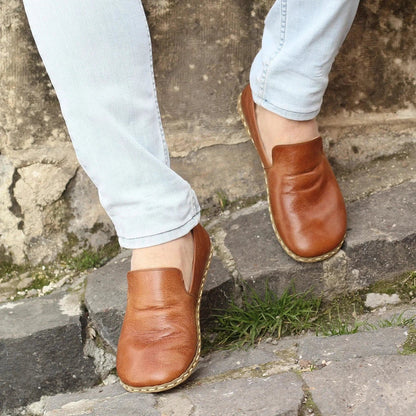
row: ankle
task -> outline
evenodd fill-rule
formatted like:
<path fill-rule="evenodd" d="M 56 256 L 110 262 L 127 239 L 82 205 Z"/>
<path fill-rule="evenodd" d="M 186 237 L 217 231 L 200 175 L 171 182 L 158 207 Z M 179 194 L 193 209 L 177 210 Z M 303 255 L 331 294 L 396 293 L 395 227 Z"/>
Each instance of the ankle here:
<path fill-rule="evenodd" d="M 316 119 L 301 121 L 287 119 L 260 106 L 256 106 L 256 114 L 257 122 L 261 138 L 267 155 L 271 163 L 272 157 L 272 148 L 277 145 L 301 143 L 312 140 L 319 136 L 319 131 Z"/>
<path fill-rule="evenodd" d="M 192 272 L 193 254 L 193 238 L 191 232 L 184 236 L 169 242 L 158 245 L 145 248 L 135 249 L 132 251 L 131 262 L 131 270 L 136 270 L 153 269 L 171 267 L 176 268 L 182 271 L 186 289 L 189 288 Z"/>

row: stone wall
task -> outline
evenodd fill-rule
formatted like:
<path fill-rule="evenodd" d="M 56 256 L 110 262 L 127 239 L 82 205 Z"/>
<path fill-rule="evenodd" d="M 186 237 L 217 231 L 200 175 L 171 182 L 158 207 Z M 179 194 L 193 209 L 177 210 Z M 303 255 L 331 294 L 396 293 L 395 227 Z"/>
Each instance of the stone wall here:
<path fill-rule="evenodd" d="M 96 191 L 76 161 L 54 92 L 32 39 L 21 0 L 0 0 L 0 238 L 0 261 L 40 263 L 54 260 L 62 251 L 83 246 L 99 247 L 109 241 L 115 230 L 99 204 Z M 214 185 L 203 181 L 193 182 L 192 168 L 197 164 L 199 150 L 244 143 L 247 139 L 236 114 L 235 107 L 238 94 L 247 81 L 251 61 L 259 47 L 264 17 L 273 0 L 219 0 L 204 2 L 197 0 L 145 0 L 153 39 L 155 67 L 161 110 L 174 165 L 194 185 L 203 205 L 215 191 Z M 416 4 L 413 0 L 363 0 L 353 27 L 334 66 L 323 109 L 322 123 L 345 124 L 345 120 L 354 118 L 365 124 L 370 120 L 416 120 L 415 102 L 416 78 L 415 36 Z M 223 176 L 232 175 L 225 166 L 211 182 L 216 184 Z M 243 191 L 238 194 L 230 192 L 231 197 L 246 197 Z"/>

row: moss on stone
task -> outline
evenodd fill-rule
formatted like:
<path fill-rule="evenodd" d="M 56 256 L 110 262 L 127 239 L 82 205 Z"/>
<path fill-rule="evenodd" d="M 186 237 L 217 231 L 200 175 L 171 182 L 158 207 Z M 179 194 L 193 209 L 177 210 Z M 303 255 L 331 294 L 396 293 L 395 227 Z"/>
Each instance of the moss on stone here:
<path fill-rule="evenodd" d="M 3 261 L 5 262 L 0 262 L 0 283 L 2 283 L 6 282 L 23 273 L 29 269 L 29 266 L 22 265 L 18 265 L 14 264 L 10 261 Z"/>
<path fill-rule="evenodd" d="M 114 236 L 109 243 L 96 250 L 88 246 L 75 256 L 73 250 L 79 243 L 74 235 L 71 242 L 69 239 L 68 244 L 59 257 L 62 262 L 66 263 L 71 270 L 75 270 L 80 272 L 89 269 L 102 266 L 104 264 L 119 253 L 120 249 L 117 239 Z"/>
<path fill-rule="evenodd" d="M 304 396 L 301 407 L 299 410 L 299 416 L 307 416 L 312 414 L 315 416 L 322 416 L 322 414 L 317 406 L 313 400 L 312 395 L 309 389 L 305 384 L 303 387 L 304 392 Z"/>
<path fill-rule="evenodd" d="M 78 249 L 82 244 L 76 235 L 69 233 L 67 243 L 62 251 L 59 255 L 56 261 L 46 264 L 42 264 L 34 266 L 29 264 L 23 265 L 18 265 L 8 262 L 4 262 L 0 264 L 0 284 L 14 279 L 16 282 L 16 287 L 19 282 L 19 276 L 32 277 L 32 282 L 22 289 L 10 293 L 10 300 L 18 300 L 26 297 L 31 290 L 41 290 L 50 284 L 58 281 L 67 276 L 71 281 L 81 273 L 89 269 L 102 266 L 119 253 L 120 249 L 117 239 L 114 236 L 109 243 L 102 247 L 96 250 L 87 245 L 83 250 Z"/>
<path fill-rule="evenodd" d="M 415 354 L 416 354 L 416 326 L 411 326 L 408 331 L 408 335 L 402 347 L 402 354 L 406 355 Z"/>

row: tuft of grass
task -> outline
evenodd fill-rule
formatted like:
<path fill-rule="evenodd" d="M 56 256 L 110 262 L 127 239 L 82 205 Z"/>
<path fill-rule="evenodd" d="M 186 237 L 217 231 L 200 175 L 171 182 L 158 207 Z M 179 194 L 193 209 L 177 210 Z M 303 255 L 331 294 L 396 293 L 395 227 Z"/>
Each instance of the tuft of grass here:
<path fill-rule="evenodd" d="M 389 319 L 384 319 L 379 321 L 376 325 L 372 324 L 368 324 L 371 330 L 372 329 L 384 328 L 393 327 L 404 327 L 414 325 L 416 322 L 416 316 L 411 317 L 407 318 L 404 317 L 404 312 L 403 312 L 398 315 L 396 315 Z"/>
<path fill-rule="evenodd" d="M 295 293 L 293 289 L 287 290 L 280 296 L 276 295 L 266 283 L 265 293 L 262 297 L 251 288 L 245 288 L 241 303 L 232 302 L 226 311 L 220 311 L 208 325 L 207 330 L 204 334 L 204 353 L 214 349 L 223 348 L 239 348 L 252 345 L 266 337 L 279 338 L 283 336 L 300 334 L 306 331 L 315 332 L 316 335 L 331 336 L 355 334 L 360 331 L 366 331 L 389 327 L 407 327 L 416 324 L 416 316 L 405 318 L 403 313 L 375 323 L 357 320 L 357 316 L 364 313 L 366 309 L 364 305 L 365 291 L 360 291 L 340 296 L 329 301 L 324 301 L 308 292 L 304 293 Z M 415 272 L 401 276 L 401 280 L 385 283 L 384 291 L 393 284 L 397 294 L 398 287 L 402 288 L 401 293 L 412 297 Z M 374 291 L 374 287 L 369 290 Z"/>
<path fill-rule="evenodd" d="M 41 289 L 45 286 L 46 286 L 53 281 L 53 278 L 48 276 L 48 275 L 41 273 L 37 273 L 35 276 L 35 278 L 28 288 L 27 287 L 28 290 L 33 289 Z"/>
<path fill-rule="evenodd" d="M 223 212 L 231 203 L 227 196 L 226 192 L 223 190 L 221 189 L 217 191 L 216 194 L 220 207 L 220 208 Z"/>
<path fill-rule="evenodd" d="M 334 336 L 354 334 L 358 332 L 361 327 L 365 326 L 365 323 L 356 321 L 351 323 L 339 319 L 335 321 L 329 322 L 321 327 L 316 329 L 316 334 L 326 336 Z"/>
<path fill-rule="evenodd" d="M 320 312 L 320 316 L 318 320 L 315 329 L 316 335 L 330 336 L 347 335 L 357 333 L 365 324 L 356 320 L 357 313 L 357 309 L 361 311 L 362 309 L 362 300 L 358 297 L 353 295 L 351 296 L 341 296 L 335 299 L 329 304 L 325 305 Z"/>
<path fill-rule="evenodd" d="M 321 300 L 313 297 L 308 293 L 299 294 L 286 290 L 280 297 L 271 291 L 268 285 L 266 285 L 265 295 L 262 297 L 250 288 L 243 296 L 241 307 L 233 302 L 224 313 L 215 317 L 215 336 L 212 342 L 218 346 L 231 346 L 242 347 L 248 345 L 252 345 L 258 340 L 265 337 L 274 337 L 279 338 L 286 335 L 294 335 L 313 328 L 314 321 L 318 318 Z"/>

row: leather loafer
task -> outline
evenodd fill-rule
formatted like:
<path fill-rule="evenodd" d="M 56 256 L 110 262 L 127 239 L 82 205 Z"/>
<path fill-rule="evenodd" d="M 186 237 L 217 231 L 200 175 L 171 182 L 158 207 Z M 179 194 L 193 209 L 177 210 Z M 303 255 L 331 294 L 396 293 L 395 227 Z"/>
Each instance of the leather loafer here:
<path fill-rule="evenodd" d="M 132 392 L 155 393 L 173 388 L 187 379 L 194 370 L 199 360 L 201 348 L 201 338 L 199 316 L 202 291 L 212 254 L 211 244 L 208 234 L 201 225 L 197 225 L 192 231 L 194 243 L 193 275 L 189 293 L 185 288 L 181 270 L 174 268 L 167 268 L 132 271 L 128 273 L 128 296 L 126 312 L 119 340 L 117 354 L 117 371 L 124 389 Z"/>
<path fill-rule="evenodd" d="M 272 165 L 268 162 L 260 136 L 255 111 L 255 105 L 249 84 L 241 94 L 239 99 L 238 108 L 244 124 L 258 152 L 264 169 L 268 195 L 270 216 L 277 239 L 287 254 L 296 260 L 302 262 L 314 262 L 326 259 L 335 254 L 341 247 L 345 237 L 346 229 L 346 213 L 344 200 L 333 172 L 323 151 L 322 137 L 310 141 L 296 144 L 282 145 L 276 145 L 272 150 Z"/>

